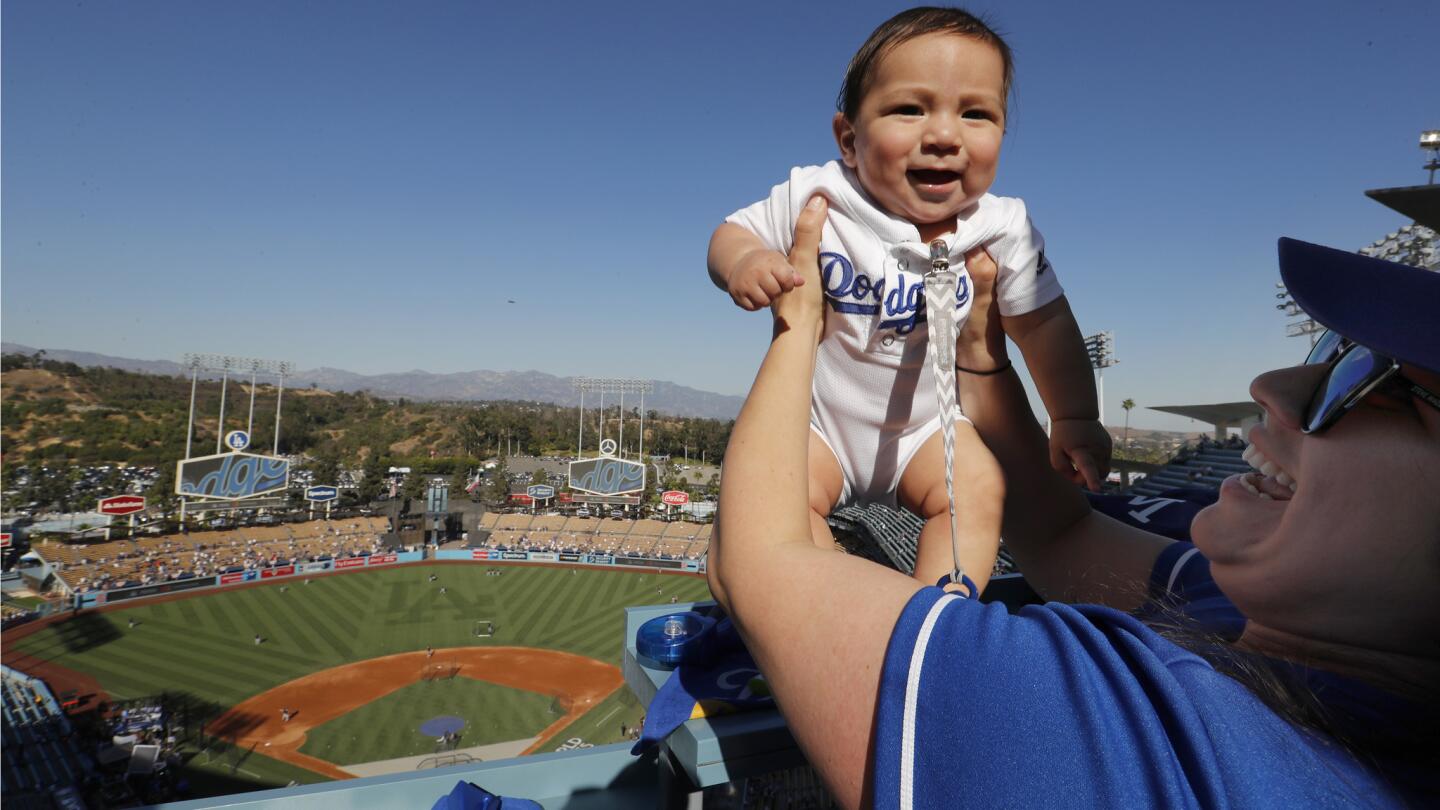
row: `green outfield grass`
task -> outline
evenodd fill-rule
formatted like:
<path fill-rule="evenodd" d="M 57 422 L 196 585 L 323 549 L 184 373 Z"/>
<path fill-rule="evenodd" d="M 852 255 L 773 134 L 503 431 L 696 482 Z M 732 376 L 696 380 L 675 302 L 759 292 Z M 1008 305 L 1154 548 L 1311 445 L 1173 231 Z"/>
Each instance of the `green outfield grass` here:
<path fill-rule="evenodd" d="M 704 579 L 617 571 L 509 566 L 501 576 L 485 576 L 483 562 L 472 565 L 406 566 L 378 571 L 314 578 L 308 586 L 298 578 L 276 585 L 210 594 L 101 614 L 84 614 L 16 642 L 16 650 L 94 675 L 114 697 L 125 699 L 169 691 L 190 693 L 226 707 L 298 677 L 338 665 L 404 651 L 463 646 L 527 646 L 568 651 L 619 665 L 621 658 L 625 606 L 709 598 Z M 474 635 L 476 620 L 493 620 L 495 635 L 480 639 Z M 257 632 L 264 642 L 253 644 Z"/>
<path fill-rule="evenodd" d="M 554 701 L 549 696 L 461 677 L 412 684 L 309 731 L 300 752 L 343 765 L 435 753 L 435 736 L 421 734 L 419 728 L 424 722 L 441 715 L 456 715 L 465 721 L 458 747 L 464 748 L 533 737 L 558 717 L 551 709 Z"/>
<path fill-rule="evenodd" d="M 652 572 L 505 566 L 501 576 L 485 576 L 486 563 L 465 565 L 408 565 L 374 571 L 313 578 L 307 586 L 300 577 L 262 587 L 208 593 L 175 601 L 145 604 L 108 613 L 84 613 L 13 643 L 16 650 L 95 676 L 116 699 L 127 699 L 167 692 L 187 695 L 221 710 L 273 687 L 318 670 L 398 652 L 462 646 L 524 646 L 568 651 L 618 665 L 622 657 L 625 606 L 709 599 L 703 578 L 658 575 Z M 479 619 L 494 622 L 494 636 L 478 639 L 474 634 Z M 597 727 L 619 726 L 619 712 Z M 586 717 L 608 711 L 607 701 Z"/>
<path fill-rule="evenodd" d="M 620 733 L 622 723 L 627 729 L 638 727 L 646 709 L 628 688 L 623 687 L 617 690 L 591 710 L 543 742 L 537 749 L 537 753 L 547 753 L 555 751 L 568 741 L 575 738 L 592 745 L 606 745 L 628 739 Z"/>

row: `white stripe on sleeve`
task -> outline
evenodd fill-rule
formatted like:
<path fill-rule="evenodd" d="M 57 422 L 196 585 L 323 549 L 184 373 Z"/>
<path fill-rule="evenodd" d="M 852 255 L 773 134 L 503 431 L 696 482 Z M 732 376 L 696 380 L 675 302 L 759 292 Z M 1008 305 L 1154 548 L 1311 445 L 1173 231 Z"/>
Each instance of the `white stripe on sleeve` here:
<path fill-rule="evenodd" d="M 924 657 L 935 624 L 940 614 L 948 604 L 961 598 L 948 593 L 933 604 L 920 628 L 912 653 L 908 671 L 902 727 L 900 788 L 899 805 L 902 810 L 910 810 L 913 806 L 914 749 L 914 735 L 920 677 Z"/>
<path fill-rule="evenodd" d="M 1194 556 L 1198 553 L 1199 549 L 1193 547 L 1180 556 L 1172 567 L 1166 587 L 1166 592 L 1173 592 L 1174 585 L 1186 563 Z"/>

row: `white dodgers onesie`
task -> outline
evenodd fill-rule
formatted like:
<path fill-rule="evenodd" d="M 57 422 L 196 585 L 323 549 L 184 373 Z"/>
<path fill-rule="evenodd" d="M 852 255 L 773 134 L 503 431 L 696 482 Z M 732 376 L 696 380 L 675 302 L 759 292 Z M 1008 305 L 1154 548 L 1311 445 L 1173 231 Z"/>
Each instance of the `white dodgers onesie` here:
<path fill-rule="evenodd" d="M 845 489 L 840 502 L 894 504 L 900 477 L 913 454 L 940 427 L 934 375 L 929 363 L 923 280 L 929 268 L 929 247 L 921 241 L 916 226 L 879 208 L 862 189 L 853 171 L 834 160 L 820 167 L 793 168 L 788 182 L 775 186 L 769 197 L 729 216 L 726 220 L 752 231 L 769 248 L 786 254 L 793 245 L 795 220 L 807 199 L 819 192 L 830 202 L 820 247 L 821 278 L 828 310 L 812 386 L 811 426 L 835 454 L 844 475 Z M 1002 316 L 1030 313 L 1064 293 L 1044 255 L 1044 241 L 1031 224 L 1022 200 L 987 194 L 958 218 L 956 234 L 947 238 L 951 267 L 957 269 L 956 324 L 964 324 L 971 308 L 970 279 L 962 257 L 975 246 L 983 244 L 998 266 L 996 292 Z"/>

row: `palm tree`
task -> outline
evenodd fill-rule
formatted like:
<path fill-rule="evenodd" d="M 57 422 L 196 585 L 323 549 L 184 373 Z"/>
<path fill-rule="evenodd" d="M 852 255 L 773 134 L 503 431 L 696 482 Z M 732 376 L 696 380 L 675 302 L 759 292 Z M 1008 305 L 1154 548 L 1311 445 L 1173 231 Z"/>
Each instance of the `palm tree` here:
<path fill-rule="evenodd" d="M 1128 456 L 1129 445 L 1128 444 L 1128 423 L 1130 412 L 1135 406 L 1134 400 L 1128 398 L 1123 400 L 1121 406 L 1125 413 L 1125 420 L 1123 444 Z"/>

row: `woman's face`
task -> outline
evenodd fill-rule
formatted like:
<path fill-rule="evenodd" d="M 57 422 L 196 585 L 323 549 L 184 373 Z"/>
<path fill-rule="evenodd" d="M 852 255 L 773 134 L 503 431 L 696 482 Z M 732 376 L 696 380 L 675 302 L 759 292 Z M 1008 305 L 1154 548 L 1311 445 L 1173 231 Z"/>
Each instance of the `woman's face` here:
<path fill-rule="evenodd" d="M 1440 624 L 1440 412 L 1412 397 L 1372 393 L 1325 431 L 1307 436 L 1299 430 L 1306 407 L 1327 366 L 1303 366 L 1266 373 L 1252 382 L 1251 393 L 1267 415 L 1249 434 L 1254 460 L 1270 474 L 1249 479 L 1268 499 L 1252 493 L 1237 475 L 1224 482 L 1219 502 L 1198 514 L 1192 527 L 1192 539 L 1211 562 L 1216 583 L 1252 622 L 1305 638 L 1396 651 L 1435 653 Z M 1401 373 L 1428 389 L 1440 391 L 1440 375 L 1408 366 Z"/>

